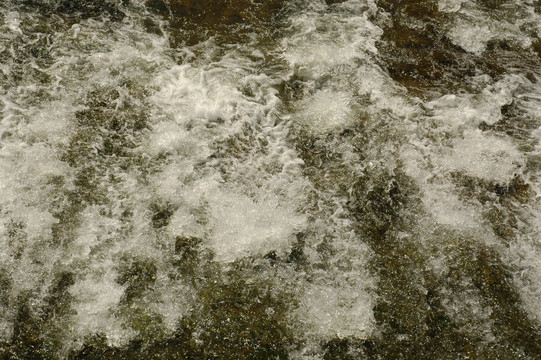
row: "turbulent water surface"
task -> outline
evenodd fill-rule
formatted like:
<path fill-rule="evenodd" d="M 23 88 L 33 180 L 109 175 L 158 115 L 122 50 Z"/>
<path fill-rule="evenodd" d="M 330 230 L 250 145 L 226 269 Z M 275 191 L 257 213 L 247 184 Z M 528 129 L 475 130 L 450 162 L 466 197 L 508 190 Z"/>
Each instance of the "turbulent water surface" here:
<path fill-rule="evenodd" d="M 541 359 L 541 1 L 534 0 L 2 0 L 0 12 L 0 359 Z"/>

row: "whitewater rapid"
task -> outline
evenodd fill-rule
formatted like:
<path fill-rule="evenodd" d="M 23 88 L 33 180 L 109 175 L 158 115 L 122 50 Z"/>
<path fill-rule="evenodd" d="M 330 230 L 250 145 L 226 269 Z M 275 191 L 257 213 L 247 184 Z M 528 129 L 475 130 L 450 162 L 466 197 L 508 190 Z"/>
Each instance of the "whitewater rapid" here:
<path fill-rule="evenodd" d="M 7 1 L 0 7 L 0 353 L 8 359 L 59 358 L 314 359 L 474 358 L 535 359 L 541 356 L 541 156 L 541 62 L 535 49 L 541 36 L 541 10 L 535 1 L 427 1 L 438 15 L 418 14 L 407 1 L 389 5 L 385 0 L 287 1 L 266 26 L 231 25 L 225 30 L 177 25 L 149 0 L 109 1 L 68 11 L 64 2 L 53 0 Z M 395 55 L 417 46 L 433 56 L 441 42 L 461 60 L 421 65 L 448 68 L 423 84 L 423 71 L 395 67 Z M 445 24 L 437 30 L 439 44 L 426 45 L 410 32 L 432 32 L 434 24 Z"/>

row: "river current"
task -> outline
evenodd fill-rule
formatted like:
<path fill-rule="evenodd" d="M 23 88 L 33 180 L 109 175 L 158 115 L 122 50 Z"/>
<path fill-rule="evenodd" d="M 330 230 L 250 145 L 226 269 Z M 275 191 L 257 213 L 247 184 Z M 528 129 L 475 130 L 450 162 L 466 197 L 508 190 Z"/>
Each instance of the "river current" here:
<path fill-rule="evenodd" d="M 541 359 L 541 1 L 532 0 L 2 0 L 0 14 L 0 359 L 536 359 Z"/>

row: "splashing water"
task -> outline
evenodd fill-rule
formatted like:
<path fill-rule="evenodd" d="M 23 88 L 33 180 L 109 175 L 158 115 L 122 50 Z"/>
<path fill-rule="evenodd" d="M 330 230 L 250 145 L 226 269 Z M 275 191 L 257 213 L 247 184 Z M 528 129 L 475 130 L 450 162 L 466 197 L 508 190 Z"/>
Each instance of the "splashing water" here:
<path fill-rule="evenodd" d="M 15 359 L 537 359 L 541 354 L 541 217 L 540 188 L 541 80 L 541 8 L 538 1 L 278 0 L 267 1 L 113 0 L 6 0 L 0 7 L 0 358 Z"/>

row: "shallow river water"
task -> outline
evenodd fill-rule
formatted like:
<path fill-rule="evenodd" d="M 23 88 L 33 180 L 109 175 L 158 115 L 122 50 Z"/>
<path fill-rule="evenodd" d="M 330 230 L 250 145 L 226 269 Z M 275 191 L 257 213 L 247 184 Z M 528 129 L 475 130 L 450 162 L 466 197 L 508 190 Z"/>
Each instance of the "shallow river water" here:
<path fill-rule="evenodd" d="M 541 1 L 529 0 L 3 0 L 0 11 L 0 359 L 541 359 Z"/>

